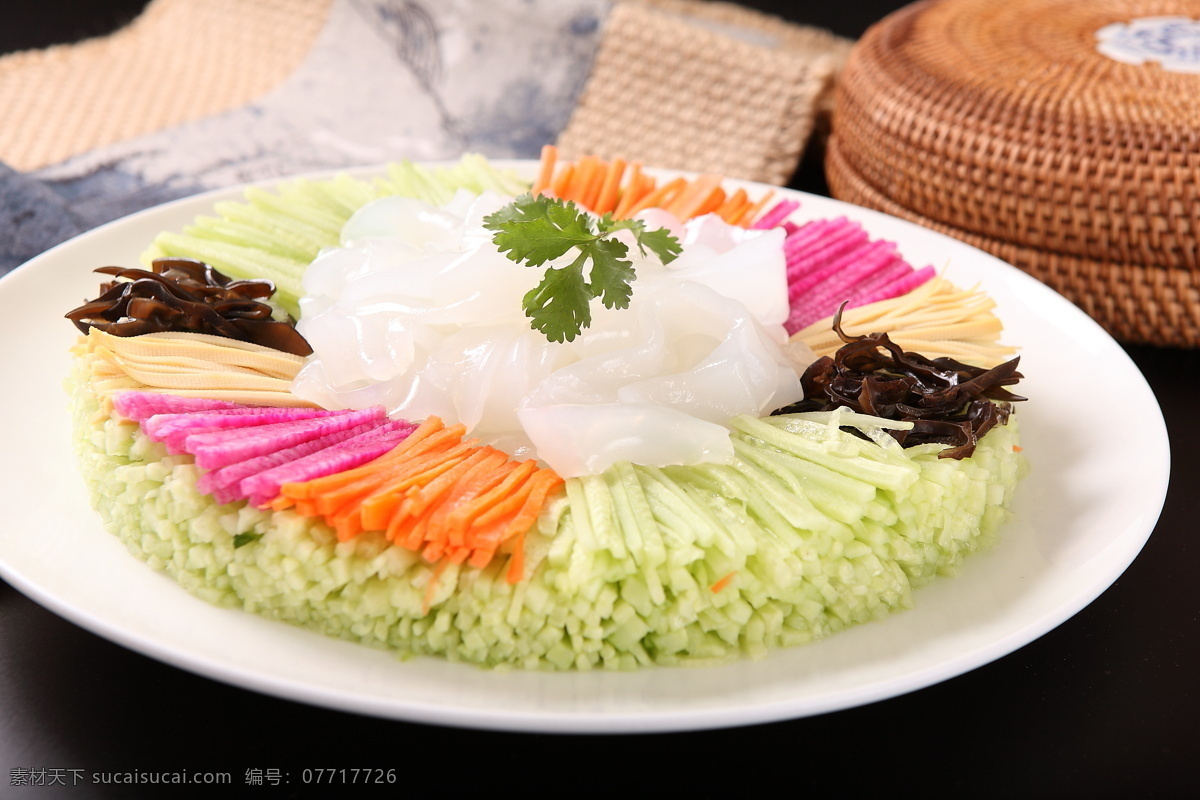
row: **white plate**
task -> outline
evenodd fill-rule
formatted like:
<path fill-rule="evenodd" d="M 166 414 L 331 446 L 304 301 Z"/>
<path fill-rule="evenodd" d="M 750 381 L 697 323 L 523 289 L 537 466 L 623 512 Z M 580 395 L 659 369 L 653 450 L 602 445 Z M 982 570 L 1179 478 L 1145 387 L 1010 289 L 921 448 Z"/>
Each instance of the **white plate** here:
<path fill-rule="evenodd" d="M 1117 344 L 1086 315 L 1044 285 L 977 249 L 894 218 L 820 197 L 796 194 L 803 204 L 795 218 L 846 216 L 863 222 L 873 236 L 895 240 L 913 264 L 949 265 L 949 277 L 964 285 L 980 282 L 996 298 L 1008 341 L 1023 347 L 1021 393 L 1032 399 L 1018 409 L 1032 476 L 1019 487 L 1015 521 L 1005 527 L 1000 545 L 969 558 L 960 576 L 936 581 L 915 593 L 916 608 L 803 647 L 775 652 L 764 660 L 689 670 L 654 668 L 631 673 L 497 673 L 427 658 L 402 663 L 380 652 L 202 602 L 128 554 L 91 511 L 72 458 L 62 383 L 75 330 L 62 314 L 96 293 L 98 265 L 137 265 L 140 253 L 159 231 L 179 229 L 218 200 L 241 197 L 236 188 L 185 199 L 117 221 L 54 248 L 0 280 L 0 309 L 9 338 L 0 356 L 6 387 L 0 412 L 8 422 L 0 470 L 0 498 L 6 523 L 0 529 L 0 576 L 41 604 L 99 635 L 166 662 L 228 683 L 308 703 L 384 717 L 471 727 L 550 732 L 664 731 L 722 727 L 800 717 L 861 705 L 925 687 L 981 666 L 1030 642 L 1077 613 L 1113 582 L 1139 552 L 1160 514 L 1169 474 L 1168 440 L 1161 412 L 1143 377 Z M 1121 409 L 1103 402 L 1118 386 Z"/>

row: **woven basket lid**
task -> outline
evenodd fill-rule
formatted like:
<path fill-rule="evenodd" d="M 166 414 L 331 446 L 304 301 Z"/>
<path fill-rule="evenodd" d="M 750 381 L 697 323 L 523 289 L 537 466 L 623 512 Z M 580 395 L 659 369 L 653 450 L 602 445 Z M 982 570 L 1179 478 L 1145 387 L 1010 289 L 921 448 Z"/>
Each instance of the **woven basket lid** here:
<path fill-rule="evenodd" d="M 1200 0 L 1075 1 L 1071 0 L 930 0 L 901 9 L 868 31 L 853 50 L 838 87 L 833 141 L 826 159 L 832 192 L 840 198 L 880 208 L 964 238 L 1028 269 L 1079 303 L 1117 335 L 1128 340 L 1200 346 L 1200 299 L 1195 288 L 1200 252 Z M 1090 293 L 1121 287 L 1130 293 L 1114 299 L 1090 297 Z M 1172 319 L 1185 330 L 1161 330 Z"/>
<path fill-rule="evenodd" d="M 6 116 L 0 127 L 0 160 L 17 170 L 30 172 L 93 149 L 238 107 L 267 93 L 291 74 L 311 48 L 329 16 L 331 0 L 152 0 L 132 23 L 110 35 L 43 49 L 0 55 L 0 105 Z"/>
<path fill-rule="evenodd" d="M 819 29 L 797 25 L 729 3 L 692 0 L 622 0 L 614 4 L 606 20 L 602 41 L 580 99 L 557 143 L 564 158 L 572 159 L 587 155 L 634 160 L 653 166 L 715 173 L 784 185 L 795 170 L 805 145 L 829 104 L 835 77 L 849 50 L 851 42 Z"/>

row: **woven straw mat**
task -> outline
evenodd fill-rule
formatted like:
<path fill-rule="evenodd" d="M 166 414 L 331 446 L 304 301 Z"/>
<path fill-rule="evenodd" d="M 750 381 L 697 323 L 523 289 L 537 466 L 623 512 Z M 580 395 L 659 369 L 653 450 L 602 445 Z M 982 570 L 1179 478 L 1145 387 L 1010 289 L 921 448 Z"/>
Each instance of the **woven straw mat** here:
<path fill-rule="evenodd" d="M 835 75 L 848 53 L 850 43 L 825 31 L 797 25 L 729 3 L 676 0 L 627 0 L 615 4 L 607 20 L 593 68 L 576 108 L 557 143 L 564 158 L 572 159 L 591 154 L 606 159 L 618 157 L 660 167 L 706 172 L 782 185 L 790 179 L 821 112 L 829 107 Z"/>
<path fill-rule="evenodd" d="M 1130 65 L 1098 52 L 1096 32 L 1107 25 L 1145 17 L 1180 16 L 1200 20 L 1200 0 L 1092 0 L 1086 4 L 1068 0 L 929 0 L 904 8 L 870 29 L 855 46 L 837 87 L 833 137 L 826 154 L 826 169 L 833 196 L 885 211 L 963 239 L 1026 270 L 1071 299 L 1121 340 L 1171 346 L 1200 347 L 1200 74 L 1171 72 L 1152 62 Z"/>
<path fill-rule="evenodd" d="M 264 95 L 291 73 L 307 53 L 328 16 L 331 0 L 153 0 L 135 21 L 113 34 L 73 44 L 0 56 L 0 104 L 8 123 L 0 126 L 0 160 L 22 172 L 50 165 L 95 148 L 237 107 Z"/>

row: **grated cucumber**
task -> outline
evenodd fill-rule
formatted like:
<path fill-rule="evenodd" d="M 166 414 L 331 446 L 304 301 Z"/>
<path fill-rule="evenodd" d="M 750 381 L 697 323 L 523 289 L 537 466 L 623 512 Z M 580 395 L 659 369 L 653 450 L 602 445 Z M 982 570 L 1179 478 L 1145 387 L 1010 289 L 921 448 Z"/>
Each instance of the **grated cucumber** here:
<path fill-rule="evenodd" d="M 169 455 L 130 422 L 101 414 L 78 364 L 73 392 L 77 452 L 95 507 L 131 552 L 210 603 L 235 607 L 405 656 L 430 654 L 486 666 L 534 669 L 631 669 L 639 666 L 713 663 L 807 642 L 912 605 L 912 590 L 939 574 L 953 572 L 965 556 L 990 540 L 1003 520 L 1022 467 L 1016 418 L 986 435 L 972 459 L 939 460 L 931 446 L 902 452 L 844 435 L 817 417 L 737 421 L 733 435 L 738 456 L 733 463 L 656 469 L 619 464 L 601 475 L 569 480 L 564 496 L 549 505 L 526 541 L 527 579 L 513 586 L 505 581 L 506 559 L 497 559 L 484 571 L 450 566 L 440 577 L 416 555 L 368 532 L 341 544 L 325 525 L 291 513 L 260 511 L 240 502 L 221 505 L 196 490 L 201 473 L 188 455 Z M 425 611 L 427 590 L 435 580 L 431 606 Z"/>

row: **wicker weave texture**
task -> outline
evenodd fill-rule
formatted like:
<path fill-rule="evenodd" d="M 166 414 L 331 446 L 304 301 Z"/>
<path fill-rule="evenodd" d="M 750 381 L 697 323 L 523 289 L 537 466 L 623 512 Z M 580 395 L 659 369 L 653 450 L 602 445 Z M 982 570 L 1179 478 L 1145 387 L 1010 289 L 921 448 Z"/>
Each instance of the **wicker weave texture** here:
<path fill-rule="evenodd" d="M 8 124 L 0 125 L 0 160 L 19 170 L 31 170 L 53 164 L 88 150 L 240 106 L 273 89 L 300 63 L 327 19 L 331 0 L 153 0 L 135 21 L 114 34 L 73 44 L 0 56 L 0 104 Z"/>
<path fill-rule="evenodd" d="M 833 136 L 826 148 L 826 172 L 832 195 L 848 202 L 872 208 L 951 236 L 987 252 L 1031 274 L 1072 301 L 1119 340 L 1170 347 L 1191 348 L 1200 347 L 1200 272 L 1192 268 L 1167 266 L 1154 267 L 1118 262 L 1089 259 L 1027 246 L 966 230 L 921 215 L 887 197 L 854 171 L 843 156 L 839 137 Z"/>
<path fill-rule="evenodd" d="M 835 125 L 837 144 L 826 160 L 834 195 L 907 217 L 963 238 L 1025 268 L 1069 296 L 1121 338 L 1197 347 L 1195 271 L 1200 270 L 1200 74 L 1172 73 L 1154 64 L 1126 64 L 1097 51 L 1095 33 L 1110 23 L 1157 16 L 1200 17 L 1200 0 L 1093 0 L 1085 4 L 1068 0 L 927 0 L 902 9 L 868 31 L 854 49 L 838 85 Z M 1118 297 L 1087 298 L 1091 292 L 1122 292 Z M 1158 330 L 1159 326 L 1180 325 L 1179 331 Z"/>
<path fill-rule="evenodd" d="M 663 167 L 714 173 L 777 184 L 785 184 L 795 170 L 820 110 L 829 102 L 834 74 L 848 52 L 848 43 L 825 32 L 793 25 L 731 4 L 671 0 L 616 2 L 609 16 L 588 83 L 558 145 L 565 159 L 591 154 L 607 159 L 618 157 Z"/>

